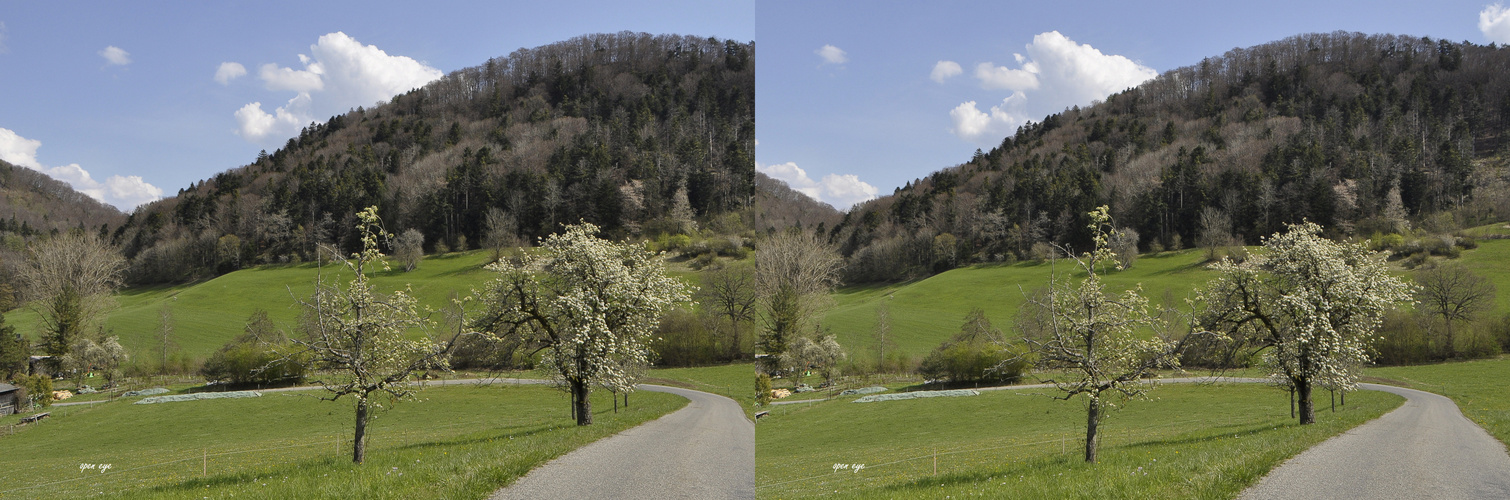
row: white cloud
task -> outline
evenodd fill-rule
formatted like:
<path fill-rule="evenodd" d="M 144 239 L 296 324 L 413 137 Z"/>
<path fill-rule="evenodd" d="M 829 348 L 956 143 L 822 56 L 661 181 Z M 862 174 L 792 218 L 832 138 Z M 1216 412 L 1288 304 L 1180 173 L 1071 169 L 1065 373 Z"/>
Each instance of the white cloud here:
<path fill-rule="evenodd" d="M 132 61 L 128 52 L 118 47 L 112 46 L 108 46 L 97 53 L 105 59 L 108 65 L 120 65 L 122 66 L 130 64 Z"/>
<path fill-rule="evenodd" d="M 313 69 L 299 70 L 285 67 L 281 68 L 274 64 L 269 63 L 262 66 L 259 71 L 259 77 L 264 81 L 264 85 L 267 90 L 278 91 L 291 91 L 303 93 L 314 91 L 323 90 L 324 82 L 321 77 L 318 65 L 309 65 Z"/>
<path fill-rule="evenodd" d="M 102 183 L 93 179 L 89 172 L 76 163 L 57 167 L 46 167 L 36 160 L 36 151 L 41 145 L 41 141 L 27 139 L 6 128 L 0 128 L 0 159 L 13 164 L 45 173 L 54 178 L 70 184 L 74 189 L 95 199 L 128 211 L 141 204 L 161 199 L 163 190 L 144 181 L 142 177 L 113 175 Z"/>
<path fill-rule="evenodd" d="M 41 145 L 41 141 L 27 139 L 6 128 L 0 128 L 0 159 L 16 165 L 41 171 L 42 167 L 36 160 L 36 151 Z"/>
<path fill-rule="evenodd" d="M 977 109 L 974 101 L 963 103 L 949 112 L 955 126 L 950 131 L 964 139 L 984 145 L 992 144 L 1026 121 L 1027 116 L 1047 115 L 1073 105 L 1086 105 L 1109 95 L 1138 85 L 1157 76 L 1157 71 L 1120 55 L 1106 54 L 1087 44 L 1079 44 L 1056 31 L 1038 34 L 1026 47 L 1025 54 L 1013 54 L 1017 67 L 997 66 L 989 62 L 978 64 L 974 73 L 983 88 L 989 90 L 1005 90 L 1013 92 L 1001 105 L 992 107 L 989 113 Z M 1030 96 L 1034 107 L 1030 110 L 1024 106 Z"/>
<path fill-rule="evenodd" d="M 222 62 L 219 66 L 214 76 L 214 80 L 223 85 L 228 85 L 231 80 L 238 78 L 247 74 L 246 68 L 239 63 L 233 62 Z"/>
<path fill-rule="evenodd" d="M 268 90 L 297 92 L 288 104 L 269 112 L 263 110 L 260 102 L 247 104 L 234 113 L 239 125 L 238 134 L 252 142 L 260 142 L 268 137 L 292 135 L 304 124 L 360 106 L 367 106 L 424 85 L 443 76 L 442 71 L 405 56 L 391 55 L 373 45 L 364 45 L 341 31 L 321 36 L 310 48 L 310 54 L 298 54 L 302 69 L 265 64 L 260 67 L 258 75 Z"/>
<path fill-rule="evenodd" d="M 1479 20 L 1478 27 L 1487 39 L 1495 43 L 1510 44 L 1510 9 L 1505 8 L 1500 2 L 1486 7 L 1479 14 Z"/>
<path fill-rule="evenodd" d="M 1036 65 L 1029 63 L 1019 70 L 1005 67 L 997 67 L 988 62 L 978 64 L 975 73 L 976 78 L 981 81 L 981 86 L 986 89 L 1020 91 L 1037 89 L 1039 85 Z"/>
<path fill-rule="evenodd" d="M 863 181 L 853 174 L 828 174 L 819 181 L 815 181 L 809 177 L 805 171 L 792 162 L 773 165 L 756 165 L 757 170 L 771 177 L 785 182 L 793 189 L 821 202 L 846 210 L 861 202 L 877 198 L 878 189 Z"/>
<path fill-rule="evenodd" d="M 988 113 L 978 109 L 975 101 L 966 101 L 949 112 L 954 126 L 949 131 L 966 140 L 985 146 L 990 146 L 1000 141 L 1000 138 L 1012 133 L 1019 126 L 1027 122 L 1027 116 L 1023 109 L 1027 98 L 1023 92 L 1017 92 L 1003 100 L 1001 104 L 991 107 Z"/>
<path fill-rule="evenodd" d="M 930 79 L 941 84 L 947 79 L 962 74 L 962 68 L 958 63 L 953 61 L 942 60 L 937 62 L 930 75 Z"/>
<path fill-rule="evenodd" d="M 813 52 L 825 61 L 823 63 L 836 64 L 842 64 L 848 62 L 847 53 L 843 50 L 831 45 L 825 45 Z"/>

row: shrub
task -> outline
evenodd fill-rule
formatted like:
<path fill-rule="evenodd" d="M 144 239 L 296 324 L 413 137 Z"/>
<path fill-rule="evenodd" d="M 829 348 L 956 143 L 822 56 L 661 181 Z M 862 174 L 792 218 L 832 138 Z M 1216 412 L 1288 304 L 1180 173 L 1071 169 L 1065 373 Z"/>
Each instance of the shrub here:
<path fill-rule="evenodd" d="M 42 407 L 51 406 L 53 387 L 52 381 L 49 377 L 42 375 L 21 375 L 13 379 L 13 384 L 19 387 L 18 404 L 28 404 Z"/>
<path fill-rule="evenodd" d="M 772 384 L 770 376 L 764 372 L 756 375 L 755 385 L 756 395 L 755 399 L 758 406 L 764 406 L 770 403 L 771 397 Z"/>
<path fill-rule="evenodd" d="M 295 384 L 303 381 L 305 376 L 305 365 L 301 360 L 289 355 L 291 344 L 283 337 L 266 341 L 253 334 L 243 334 L 230 342 L 212 355 L 201 368 L 201 373 L 207 380 L 220 383 L 269 385 L 286 383 Z"/>
<path fill-rule="evenodd" d="M 943 343 L 923 359 L 918 371 L 927 377 L 938 380 L 946 379 L 954 383 L 974 382 L 995 383 L 1009 383 L 1017 381 L 1026 370 L 1029 363 L 1023 350 L 1006 345 L 1001 332 L 993 327 L 980 308 L 975 308 L 968 314 L 960 332 Z"/>

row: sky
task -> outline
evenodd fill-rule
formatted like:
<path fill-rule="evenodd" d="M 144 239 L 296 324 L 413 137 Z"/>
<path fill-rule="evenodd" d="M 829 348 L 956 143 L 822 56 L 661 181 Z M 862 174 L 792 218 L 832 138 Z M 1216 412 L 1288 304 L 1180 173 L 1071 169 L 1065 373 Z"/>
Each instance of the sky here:
<path fill-rule="evenodd" d="M 843 211 L 866 199 L 888 194 L 912 180 L 969 160 L 976 149 L 989 150 L 1021 125 L 1074 106 L 1084 106 L 1172 69 L 1197 64 L 1201 59 L 1299 34 L 1338 31 L 1401 34 L 1486 44 L 1510 44 L 1510 7 L 1479 1 L 1391 1 L 1341 2 L 1315 1 L 1217 2 L 1203 1 L 1129 2 L 873 1 L 828 2 L 757 0 L 755 7 L 757 26 L 757 169 Z"/>
<path fill-rule="evenodd" d="M 744 41 L 755 40 L 754 0 L 591 1 L 367 2 L 333 1 L 307 2 L 0 2 L 0 159 L 46 173 L 124 211 L 176 192 L 216 173 L 252 162 L 260 150 L 274 151 L 305 126 L 358 106 L 369 106 L 456 70 L 483 64 L 488 59 L 590 33 L 627 31 L 705 36 Z"/>

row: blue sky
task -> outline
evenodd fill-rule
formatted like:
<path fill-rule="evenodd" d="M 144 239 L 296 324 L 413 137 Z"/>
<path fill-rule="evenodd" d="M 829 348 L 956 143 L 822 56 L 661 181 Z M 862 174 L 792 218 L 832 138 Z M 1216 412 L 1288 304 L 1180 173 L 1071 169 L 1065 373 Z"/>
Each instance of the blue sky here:
<path fill-rule="evenodd" d="M 0 159 L 46 172 L 128 212 L 139 203 L 174 194 L 193 182 L 253 160 L 260 149 L 275 150 L 304 124 L 399 93 L 453 70 L 479 65 L 491 58 L 589 33 L 628 31 L 687 34 L 749 41 L 755 38 L 754 1 L 631 1 L 541 2 L 6 2 L 0 5 Z"/>
<path fill-rule="evenodd" d="M 1510 43 L 1510 11 L 1487 2 L 1419 1 L 1324 2 L 1318 1 L 1220 2 L 1078 2 L 910 1 L 825 2 L 758 0 L 755 7 L 757 23 L 757 168 L 841 209 L 874 196 L 888 194 L 908 181 L 968 160 L 976 148 L 988 150 L 1027 119 L 1035 121 L 1073 105 L 1084 105 L 1164 71 L 1198 63 L 1203 58 L 1304 33 L 1342 31 L 1401 34 L 1481 43 Z"/>

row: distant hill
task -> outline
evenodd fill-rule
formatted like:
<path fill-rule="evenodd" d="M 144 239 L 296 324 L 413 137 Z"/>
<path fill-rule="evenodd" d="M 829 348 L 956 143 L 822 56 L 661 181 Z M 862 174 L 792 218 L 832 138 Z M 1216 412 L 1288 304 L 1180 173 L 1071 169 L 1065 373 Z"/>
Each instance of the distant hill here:
<path fill-rule="evenodd" d="M 596 223 L 610 236 L 619 237 L 680 230 L 685 219 L 711 219 L 735 212 L 746 226 L 755 223 L 749 210 L 754 199 L 754 45 L 731 40 L 624 32 L 584 36 L 495 58 L 479 66 L 458 70 L 430 84 L 369 108 L 359 108 L 306 128 L 283 147 L 137 210 L 114 236 L 131 260 L 130 279 L 133 283 L 176 282 L 223 273 L 249 265 L 313 259 L 321 244 L 350 249 L 357 244 L 352 217 L 362 207 L 377 205 L 389 231 L 422 231 L 429 252 L 532 241 L 580 219 Z"/>
<path fill-rule="evenodd" d="M 850 281 L 892 280 L 920 276 L 968 263 L 1032 258 L 1036 247 L 1051 242 L 1084 249 L 1089 243 L 1085 213 L 1098 205 L 1109 204 L 1118 224 L 1138 233 L 1143 251 L 1193 246 L 1207 239 L 1236 238 L 1252 245 L 1291 222 L 1310 220 L 1324 225 L 1333 236 L 1401 232 L 1417 226 L 1439 231 L 1510 217 L 1510 177 L 1505 169 L 1505 130 L 1510 121 L 1510 49 L 1405 36 L 1337 32 L 1302 35 L 1225 54 L 1167 72 L 1146 83 L 1086 107 L 1069 109 L 1025 126 L 989 151 L 977 151 L 968 161 L 909 183 L 897 192 L 854 208 L 829 234 L 850 258 Z"/>
<path fill-rule="evenodd" d="M 93 231 L 109 231 L 122 224 L 126 216 L 116 209 L 75 190 L 66 183 L 54 179 L 43 173 L 0 160 L 0 231 L 24 237 L 76 228 L 83 228 Z"/>
<path fill-rule="evenodd" d="M 831 206 L 792 189 L 785 182 L 770 177 L 760 172 L 755 172 L 754 177 L 755 190 L 754 229 L 767 231 L 771 231 L 795 226 L 804 228 L 825 230 L 834 226 L 842 219 L 843 214 Z"/>

